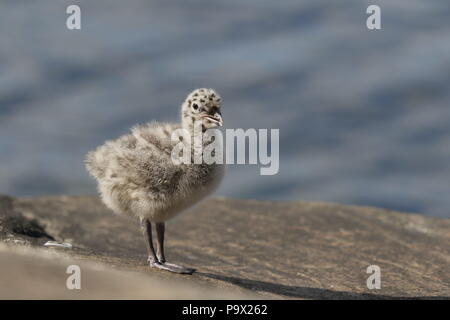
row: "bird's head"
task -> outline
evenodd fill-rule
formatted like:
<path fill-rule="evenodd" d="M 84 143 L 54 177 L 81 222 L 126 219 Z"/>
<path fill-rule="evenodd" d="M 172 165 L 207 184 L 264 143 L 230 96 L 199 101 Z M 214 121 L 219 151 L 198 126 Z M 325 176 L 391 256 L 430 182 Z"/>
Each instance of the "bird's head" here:
<path fill-rule="evenodd" d="M 193 91 L 188 95 L 182 106 L 182 118 L 183 126 L 191 127 L 195 121 L 199 121 L 204 129 L 214 128 L 223 125 L 223 122 L 221 112 L 221 97 L 212 89 L 201 88 Z"/>

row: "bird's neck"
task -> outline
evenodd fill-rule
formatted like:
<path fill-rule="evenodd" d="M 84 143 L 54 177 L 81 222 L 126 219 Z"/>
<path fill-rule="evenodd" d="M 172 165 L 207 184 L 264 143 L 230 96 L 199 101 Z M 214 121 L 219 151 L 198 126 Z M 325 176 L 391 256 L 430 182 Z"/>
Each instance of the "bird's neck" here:
<path fill-rule="evenodd" d="M 195 137 L 197 137 L 203 135 L 206 131 L 207 130 L 203 124 L 203 122 L 195 119 L 191 117 L 183 117 L 182 120 L 182 128 L 188 131 L 191 137 L 191 141 Z"/>
<path fill-rule="evenodd" d="M 185 133 L 189 135 L 190 139 L 184 139 L 182 142 L 192 150 L 200 148 L 203 149 L 208 145 L 212 143 L 213 139 L 209 133 L 209 130 L 203 125 L 202 121 L 194 121 L 194 119 L 190 117 L 183 117 L 182 122 L 182 129 L 186 130 Z M 190 146 L 188 145 L 190 141 Z"/>

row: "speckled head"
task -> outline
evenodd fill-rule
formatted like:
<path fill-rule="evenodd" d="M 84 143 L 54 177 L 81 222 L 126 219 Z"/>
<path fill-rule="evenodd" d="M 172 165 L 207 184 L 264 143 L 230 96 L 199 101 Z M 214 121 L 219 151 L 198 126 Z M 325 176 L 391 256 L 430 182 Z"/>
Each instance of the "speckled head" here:
<path fill-rule="evenodd" d="M 223 122 L 221 112 L 221 97 L 212 89 L 201 88 L 193 91 L 188 95 L 182 106 L 182 119 L 183 127 L 187 128 L 191 128 L 193 123 L 196 121 L 201 121 L 203 128 L 207 129 L 222 126 Z"/>

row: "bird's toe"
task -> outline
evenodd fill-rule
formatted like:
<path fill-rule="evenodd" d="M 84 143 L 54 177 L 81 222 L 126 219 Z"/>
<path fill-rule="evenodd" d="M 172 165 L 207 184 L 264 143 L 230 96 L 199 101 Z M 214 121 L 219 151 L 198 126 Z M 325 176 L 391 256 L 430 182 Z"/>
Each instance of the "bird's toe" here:
<path fill-rule="evenodd" d="M 178 270 L 174 272 L 187 274 L 191 274 L 195 272 L 196 270 L 197 269 L 182 266 L 166 262 L 165 261 L 164 265 L 175 270 Z"/>
<path fill-rule="evenodd" d="M 193 268 L 189 268 L 174 264 L 165 262 L 166 263 L 155 262 L 154 263 L 150 263 L 150 266 L 156 268 L 167 271 L 182 274 L 191 274 L 197 271 Z"/>

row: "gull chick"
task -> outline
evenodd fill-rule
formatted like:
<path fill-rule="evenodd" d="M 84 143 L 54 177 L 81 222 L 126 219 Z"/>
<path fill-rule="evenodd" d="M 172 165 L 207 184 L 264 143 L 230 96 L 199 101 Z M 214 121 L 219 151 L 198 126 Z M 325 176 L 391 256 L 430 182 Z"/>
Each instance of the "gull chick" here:
<path fill-rule="evenodd" d="M 194 124 L 201 124 L 202 134 L 207 133 L 208 129 L 222 126 L 221 97 L 212 89 L 201 88 L 190 93 L 181 106 L 181 123 L 161 123 L 153 122 L 133 127 L 130 133 L 112 141 L 107 141 L 95 150 L 88 153 L 85 161 L 88 172 L 96 179 L 101 197 L 106 206 L 116 213 L 138 217 L 147 248 L 149 266 L 177 273 L 192 274 L 194 269 L 166 262 L 164 251 L 165 222 L 204 198 L 216 189 L 223 176 L 224 168 L 222 164 L 206 164 L 205 162 L 188 164 L 184 163 L 176 164 L 172 160 L 171 153 L 175 146 L 181 142 L 186 145 L 187 150 L 194 150 Z M 176 142 L 172 140 L 172 133 L 178 129 L 186 129 L 191 135 L 192 139 L 184 139 L 181 135 Z M 152 224 L 156 232 L 156 251 L 152 239 Z M 204 139 L 203 146 L 212 140 Z"/>

